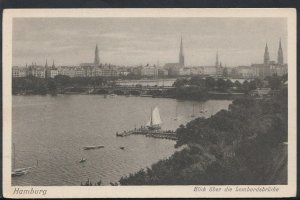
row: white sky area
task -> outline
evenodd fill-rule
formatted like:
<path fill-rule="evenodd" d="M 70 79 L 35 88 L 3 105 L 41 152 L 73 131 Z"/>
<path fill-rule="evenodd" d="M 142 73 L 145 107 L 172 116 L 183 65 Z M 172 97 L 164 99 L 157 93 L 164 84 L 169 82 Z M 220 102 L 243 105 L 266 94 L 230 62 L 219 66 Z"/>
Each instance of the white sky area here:
<path fill-rule="evenodd" d="M 157 64 L 158 60 L 160 65 L 170 62 L 178 62 L 180 39 L 182 34 L 186 66 L 207 66 L 215 64 L 216 51 L 219 51 L 219 59 L 223 64 L 228 66 L 249 65 L 253 63 L 262 63 L 265 45 L 267 41 L 271 60 L 276 60 L 280 37 L 282 41 L 282 45 L 284 56 L 284 62 L 286 62 L 287 48 L 287 20 L 283 18 L 14 18 L 13 23 L 13 65 L 22 66 L 35 62 L 39 65 L 44 65 L 47 58 L 50 65 L 54 58 L 56 66 L 65 65 L 78 65 L 85 62 L 93 62 L 95 46 L 98 43 L 100 62 L 122 65 Z"/>

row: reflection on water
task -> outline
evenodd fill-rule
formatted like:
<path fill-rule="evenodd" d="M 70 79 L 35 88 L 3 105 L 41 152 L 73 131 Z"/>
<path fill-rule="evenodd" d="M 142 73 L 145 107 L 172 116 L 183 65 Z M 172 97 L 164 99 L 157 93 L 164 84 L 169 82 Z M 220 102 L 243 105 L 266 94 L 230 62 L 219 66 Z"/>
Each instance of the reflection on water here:
<path fill-rule="evenodd" d="M 45 96 L 13 96 L 12 136 L 16 149 L 16 168 L 32 166 L 39 160 L 39 167 L 24 176 L 13 177 L 12 185 L 79 185 L 88 178 L 94 182 L 101 180 L 106 186 L 110 182 L 118 181 L 120 177 L 147 167 L 161 159 L 167 158 L 174 153 L 174 141 L 137 136 L 132 136 L 121 138 L 116 138 L 115 133 L 141 126 L 149 120 L 151 107 L 158 106 L 163 123 L 163 128 L 175 130 L 180 124 L 184 124 L 194 118 L 190 115 L 207 117 L 221 109 L 227 109 L 231 101 L 219 100 L 213 100 L 205 102 L 179 101 L 171 99 L 140 97 L 130 97 L 118 96 L 114 98 L 104 98 L 100 95 L 91 96 L 85 95 L 64 95 L 55 97 Z M 106 148 L 86 151 L 81 148 L 90 145 L 104 145 Z M 85 163 L 78 163 L 82 157 L 87 158 Z M 200 114 L 201 110 L 207 111 Z M 120 149 L 121 145 L 126 149 Z M 177 116 L 178 120 L 174 120 Z"/>

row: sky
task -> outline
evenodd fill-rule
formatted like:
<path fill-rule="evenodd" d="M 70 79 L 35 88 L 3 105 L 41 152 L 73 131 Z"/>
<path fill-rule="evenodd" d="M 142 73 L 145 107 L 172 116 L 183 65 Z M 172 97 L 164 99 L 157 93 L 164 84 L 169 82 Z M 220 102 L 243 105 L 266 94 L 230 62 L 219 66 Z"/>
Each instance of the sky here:
<path fill-rule="evenodd" d="M 286 62 L 287 48 L 287 22 L 285 18 L 198 18 L 14 18 L 13 23 L 13 66 L 22 66 L 35 62 L 39 65 L 44 65 L 46 60 L 51 64 L 54 59 L 56 65 L 78 65 L 82 63 L 93 62 L 95 46 L 98 44 L 100 59 L 100 63 L 108 63 L 119 65 L 158 64 L 163 65 L 170 62 L 178 62 L 180 39 L 182 35 L 185 60 L 186 66 L 210 66 L 215 64 L 216 54 L 218 50 L 219 58 L 223 65 L 229 66 L 250 65 L 254 63 L 262 63 L 265 46 L 267 41 L 271 60 L 277 60 L 277 53 L 280 39 L 281 37 L 284 56 Z"/>

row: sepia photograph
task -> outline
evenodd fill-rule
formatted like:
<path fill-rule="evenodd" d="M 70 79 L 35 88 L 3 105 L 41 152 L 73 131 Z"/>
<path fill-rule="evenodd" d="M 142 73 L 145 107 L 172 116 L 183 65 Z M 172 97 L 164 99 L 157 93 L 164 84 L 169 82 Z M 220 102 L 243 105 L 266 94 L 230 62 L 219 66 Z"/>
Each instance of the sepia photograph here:
<path fill-rule="evenodd" d="M 4 115 L 3 156 L 4 192 L 9 197 L 29 198 L 36 197 L 67 197 L 172 197 L 216 197 L 223 193 L 228 196 L 292 196 L 296 190 L 296 76 L 296 12 L 292 9 L 205 9 L 131 9 L 84 10 L 53 11 L 47 8 L 34 14 L 28 10 L 9 10 L 5 13 L 4 32 L 5 43 L 3 72 L 4 88 Z"/>

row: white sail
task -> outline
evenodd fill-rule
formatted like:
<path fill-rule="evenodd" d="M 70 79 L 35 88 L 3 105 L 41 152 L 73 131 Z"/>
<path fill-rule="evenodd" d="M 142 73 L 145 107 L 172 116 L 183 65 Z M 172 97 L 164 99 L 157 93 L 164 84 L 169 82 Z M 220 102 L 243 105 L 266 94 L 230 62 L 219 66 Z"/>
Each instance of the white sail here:
<path fill-rule="evenodd" d="M 152 124 L 155 125 L 160 125 L 162 122 L 160 116 L 158 107 L 155 107 L 155 108 L 152 113 Z"/>
<path fill-rule="evenodd" d="M 160 125 L 162 122 L 160 116 L 158 107 L 155 107 L 152 112 L 150 121 L 145 125 L 150 126 Z"/>

